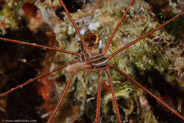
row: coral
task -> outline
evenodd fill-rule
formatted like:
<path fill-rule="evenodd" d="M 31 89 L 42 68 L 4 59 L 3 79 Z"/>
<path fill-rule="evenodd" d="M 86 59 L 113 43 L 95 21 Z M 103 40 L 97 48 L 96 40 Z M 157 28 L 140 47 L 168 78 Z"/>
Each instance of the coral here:
<path fill-rule="evenodd" d="M 130 75 L 139 80 L 147 83 L 146 87 L 153 90 L 153 92 L 159 96 L 166 93 L 164 88 L 164 91 L 157 90 L 157 86 L 167 85 L 170 86 L 174 86 L 178 88 L 179 92 L 183 93 L 182 90 L 183 85 L 182 85 L 181 81 L 174 81 L 181 78 L 175 74 L 171 74 L 172 69 L 168 69 L 171 64 L 175 62 L 171 59 L 181 58 L 179 53 L 175 52 L 175 55 L 168 54 L 171 50 L 178 49 L 176 45 L 173 49 L 170 45 L 175 41 L 174 37 L 170 35 L 163 29 L 160 30 L 140 42 L 136 44 L 117 57 L 113 58 L 111 62 L 123 70 Z M 121 16 L 125 11 L 124 9 L 128 6 L 128 1 L 123 2 L 115 1 L 116 2 L 108 1 L 109 2 L 96 1 L 100 6 L 90 11 L 85 11 L 79 10 L 75 13 L 72 14 L 72 16 L 83 36 L 85 36 L 85 32 L 92 31 L 96 32 L 100 41 L 99 42 L 99 48 L 92 51 L 95 52 L 100 52 L 104 47 L 107 41 Z M 160 25 L 157 21 L 156 17 L 152 11 L 150 6 L 144 2 L 142 2 L 142 6 L 140 8 L 138 1 L 131 9 L 129 13 L 121 26 L 113 40 L 110 48 L 108 54 L 112 53 L 121 47 Z M 95 106 L 95 97 L 97 85 L 97 74 L 91 74 L 85 79 L 80 77 L 86 75 L 81 71 L 74 80 L 75 84 L 71 85 L 72 86 L 69 92 L 67 99 L 63 105 L 67 107 L 66 103 L 70 102 L 75 106 L 76 103 L 81 110 L 78 116 L 82 118 L 87 117 L 92 120 L 95 115 L 89 115 L 88 111 L 92 108 L 91 106 L 87 107 L 84 100 L 88 100 L 85 94 L 81 94 L 87 92 L 88 97 L 94 98 L 91 103 Z M 81 44 L 80 40 L 74 29 L 65 14 L 64 20 L 56 21 L 54 28 L 56 34 L 56 38 L 59 42 L 59 47 L 64 48 L 72 51 L 79 52 L 84 49 Z M 128 106 L 122 106 L 129 102 L 124 102 L 125 104 L 120 103 L 120 106 L 123 111 L 121 112 L 125 118 L 125 120 L 133 115 L 133 111 L 140 110 L 140 108 L 135 101 L 139 99 L 139 96 L 129 97 L 125 98 L 126 92 L 122 91 L 123 89 L 119 92 L 117 90 L 116 94 L 120 93 L 123 95 L 119 96 L 118 100 L 128 100 L 133 103 Z M 52 63 L 53 66 L 58 66 L 58 61 L 66 63 L 74 58 L 68 55 L 57 53 L 55 57 L 56 63 Z M 117 72 L 111 71 L 112 78 L 114 83 L 123 83 L 126 82 Z M 108 105 L 103 107 L 102 114 L 104 114 L 104 120 L 114 122 L 115 116 L 107 116 L 105 115 L 109 110 Z M 66 108 L 69 113 L 65 113 L 67 120 L 72 121 L 74 120 L 72 116 L 76 114 L 71 113 L 73 109 L 71 107 L 70 109 Z M 161 83 L 162 80 L 156 80 L 152 77 L 153 71 L 158 72 L 157 76 L 163 77 L 164 82 Z M 109 94 L 105 94 L 102 98 L 104 100 L 103 104 L 108 104 L 110 100 Z M 62 92 L 63 88 L 65 84 L 57 91 L 59 96 Z M 65 75 L 67 79 L 69 75 L 63 74 L 66 72 L 64 71 L 57 77 Z M 66 111 L 61 107 L 60 112 L 61 116 Z M 93 7 L 92 3 L 87 6 L 89 7 Z M 84 91 L 77 92 L 78 88 Z M 72 100 L 71 99 L 73 96 L 78 98 Z M 104 75 L 103 77 L 106 81 L 107 78 Z M 117 86 L 117 88 L 115 84 L 115 89 L 122 86 Z M 136 89 L 132 93 L 136 94 Z M 156 120 L 154 116 L 150 118 Z M 112 109 L 112 101 L 110 106 Z M 151 111 L 148 112 L 152 115 Z M 178 68 L 176 71 L 180 71 Z M 125 88 L 129 88 L 127 85 Z M 182 66 L 183 63 L 180 62 Z M 146 119 L 147 117 L 142 117 Z M 57 20 L 57 18 L 53 20 Z M 71 119 L 68 117 L 72 117 Z"/>
<path fill-rule="evenodd" d="M 113 58 L 110 62 L 131 76 L 142 84 L 156 95 L 164 100 L 183 115 L 183 111 L 184 79 L 183 40 L 182 32 L 184 31 L 179 25 L 183 26 L 183 18 L 181 18 L 170 24 L 165 28 L 161 29 L 137 43 Z M 5 21 L 7 26 L 0 26 L 1 35 L 6 34 L 7 28 L 17 29 L 19 21 L 15 17 L 15 13 L 18 13 L 20 17 L 25 18 L 27 24 L 27 28 L 34 33 L 46 29 L 45 33 L 51 46 L 57 46 L 58 48 L 76 52 L 83 52 L 84 49 L 78 35 L 76 33 L 74 28 L 60 5 L 58 0 L 39 0 L 26 5 L 31 6 L 30 10 L 34 9 L 36 12 L 30 14 L 29 9 L 22 8 L 27 15 L 22 14 L 16 11 L 7 12 L 8 5 L 4 5 L 0 13 L 4 13 L 1 21 Z M 116 25 L 129 4 L 130 0 L 97 0 L 93 1 L 81 1 L 77 4 L 80 9 L 72 8 L 70 11 L 73 19 L 77 25 L 89 48 L 94 52 L 102 52 Z M 162 23 L 180 12 L 182 7 L 176 3 L 184 4 L 181 2 L 172 2 L 167 0 L 152 2 L 154 1 L 136 1 L 130 10 L 113 39 L 110 47 L 107 53 L 109 55 L 127 44 L 160 25 Z M 177 122 L 182 122 L 172 115 L 159 104 L 143 91 L 135 86 L 124 77 L 117 72 L 110 69 L 115 91 L 123 122 L 147 122 L 152 121 L 153 123 L 162 122 L 168 122 L 173 119 Z M 79 71 L 75 76 L 69 90 L 67 95 L 54 120 L 56 122 L 92 122 L 95 118 L 97 86 L 98 77 L 97 73 L 90 73 L 88 76 L 85 72 Z M 68 69 L 63 70 L 39 80 L 40 83 L 36 86 L 43 99 L 43 105 L 38 108 L 40 117 L 45 121 L 57 103 L 63 91 L 70 74 L 66 72 Z M 102 73 L 102 81 L 107 83 L 107 87 L 103 86 L 102 92 L 101 113 L 100 119 L 104 122 L 117 122 L 111 94 L 108 90 L 108 81 L 106 73 Z M 47 68 L 40 70 L 42 74 L 47 70 L 51 70 L 76 58 L 70 55 L 57 52 L 53 53 L 47 52 L 43 65 Z M 162 12 L 163 19 L 158 17 L 158 12 Z M 29 0 L 18 4 L 24 6 Z M 163 7 L 155 11 L 156 6 Z M 168 6 L 172 7 L 171 11 L 165 11 L 169 8 Z M 20 5 L 17 9 L 21 9 Z M 56 41 L 54 43 L 50 40 Z M 180 31 L 176 31 L 178 28 Z"/>

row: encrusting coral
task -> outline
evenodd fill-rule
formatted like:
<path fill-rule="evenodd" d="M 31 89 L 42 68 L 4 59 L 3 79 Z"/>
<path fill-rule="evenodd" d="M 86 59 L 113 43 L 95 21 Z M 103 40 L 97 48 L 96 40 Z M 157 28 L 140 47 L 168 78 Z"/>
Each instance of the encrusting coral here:
<path fill-rule="evenodd" d="M 146 88 L 165 101 L 171 106 L 179 111 L 183 116 L 184 112 L 183 102 L 184 88 L 184 74 L 183 42 L 182 38 L 176 38 L 174 32 L 168 31 L 169 25 L 167 27 L 160 30 L 143 39 L 116 56 L 112 58 L 110 62 L 141 83 Z M 94 52 L 102 52 L 108 40 L 121 17 L 124 13 L 129 4 L 130 0 L 98 0 L 94 1 L 79 1 L 82 8 L 70 14 L 77 25 L 89 48 Z M 169 122 L 169 120 L 176 120 L 177 123 L 181 121 L 175 117 L 166 109 L 159 104 L 156 101 L 117 72 L 110 69 L 115 92 L 123 122 L 147 122 L 151 121 L 155 123 L 162 121 L 165 122 Z M 29 16 L 28 27 L 32 32 L 36 33 L 43 26 L 49 30 L 51 35 L 55 38 L 56 43 L 51 43 L 58 47 L 58 48 L 76 52 L 83 52 L 84 50 L 80 39 L 66 14 L 63 10 L 58 0 L 47 0 L 43 1 L 37 1 L 30 3 L 37 8 L 36 16 Z M 88 75 L 84 72 L 80 70 L 75 76 L 63 103 L 60 108 L 59 111 L 54 120 L 56 122 L 76 122 L 95 121 L 97 87 L 98 77 L 97 73 L 91 73 Z M 160 25 L 160 21 L 154 12 L 152 7 L 146 2 L 138 0 L 134 3 L 113 39 L 110 47 L 107 53 L 107 56 L 111 54 L 127 44 Z M 47 83 L 52 82 L 52 84 L 48 84 L 52 90 L 47 93 L 48 99 L 45 98 L 45 104 L 39 107 L 40 115 L 43 119 L 47 119 L 49 115 L 52 111 L 60 98 L 70 74 L 66 72 L 66 68 L 46 78 Z M 117 122 L 117 120 L 111 94 L 108 90 L 108 85 L 109 85 L 107 76 L 104 71 L 102 74 L 102 85 L 104 85 L 102 90 L 101 111 L 100 119 L 104 122 Z M 75 56 L 74 56 L 57 52 L 55 53 L 46 53 L 44 64 L 50 71 L 63 64 L 75 59 Z M 6 28 L 16 28 L 17 19 L 13 19 L 10 27 L 0 28 L 3 36 L 6 32 Z M 7 24 L 12 17 L 3 15 L 3 17 Z M 176 8 L 171 12 L 176 15 L 181 11 Z M 183 17 L 180 21 L 176 21 L 179 23 L 183 23 Z M 4 13 L 5 9 L 2 9 L 0 13 Z M 176 31 L 177 35 L 180 33 Z M 5 5 L 3 8 L 7 8 Z"/>

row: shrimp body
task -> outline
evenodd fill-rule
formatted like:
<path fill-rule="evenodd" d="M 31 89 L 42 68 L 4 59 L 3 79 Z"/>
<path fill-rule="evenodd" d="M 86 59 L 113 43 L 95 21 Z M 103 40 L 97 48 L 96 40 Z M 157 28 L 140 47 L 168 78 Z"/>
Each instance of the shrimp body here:
<path fill-rule="evenodd" d="M 91 54 L 85 53 L 83 54 L 79 57 L 80 61 L 74 64 L 70 65 L 67 66 L 65 70 L 66 70 L 67 73 L 73 74 L 78 72 L 79 71 L 85 70 L 90 71 L 95 71 L 102 68 L 106 67 L 108 63 L 108 61 L 107 57 L 106 57 L 102 54 Z"/>

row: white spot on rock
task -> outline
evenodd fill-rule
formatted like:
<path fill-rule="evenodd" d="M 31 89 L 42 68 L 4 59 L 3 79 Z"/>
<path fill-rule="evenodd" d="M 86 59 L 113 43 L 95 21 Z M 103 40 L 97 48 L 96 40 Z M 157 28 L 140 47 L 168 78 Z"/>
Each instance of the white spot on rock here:
<path fill-rule="evenodd" d="M 95 30 L 96 31 L 100 25 L 100 23 L 98 22 L 94 23 L 89 24 L 88 28 L 90 29 L 88 30 L 92 30 L 90 31 Z"/>
<path fill-rule="evenodd" d="M 75 29 L 71 26 L 69 26 L 68 29 L 68 34 L 70 35 L 74 33 L 75 33 Z"/>
<path fill-rule="evenodd" d="M 81 35 L 84 35 L 86 30 L 83 28 L 80 30 Z"/>

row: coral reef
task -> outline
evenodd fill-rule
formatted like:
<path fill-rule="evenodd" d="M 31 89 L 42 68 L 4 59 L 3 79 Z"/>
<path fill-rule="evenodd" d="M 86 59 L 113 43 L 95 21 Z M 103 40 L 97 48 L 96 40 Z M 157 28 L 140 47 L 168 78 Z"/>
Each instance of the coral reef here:
<path fill-rule="evenodd" d="M 172 107 L 178 110 L 184 116 L 184 107 L 183 102 L 184 98 L 184 67 L 183 34 L 184 30 L 183 25 L 184 19 L 182 17 L 137 43 L 113 58 L 110 62 L 141 83 L 146 88 L 162 99 Z M 84 52 L 83 46 L 70 21 L 60 4 L 58 0 L 45 0 L 31 1 L 27 0 L 21 1 L 13 1 L 6 5 L 9 0 L 4 0 L 0 5 L 0 35 L 11 38 L 16 38 L 25 41 L 29 40 L 35 43 L 41 43 L 75 52 Z M 102 52 L 116 25 L 129 4 L 130 0 L 90 0 L 86 1 L 80 0 L 78 1 L 72 0 L 75 4 L 67 4 L 71 13 L 73 19 L 77 25 L 89 48 L 94 52 Z M 122 47 L 158 26 L 181 11 L 183 2 L 181 1 L 174 2 L 169 0 L 147 1 L 138 0 L 134 3 L 113 39 L 110 47 L 107 53 L 109 55 Z M 160 104 L 117 72 L 110 69 L 111 74 L 118 103 L 123 122 L 147 122 L 152 121 L 153 123 L 174 121 L 177 123 L 183 122 L 172 114 Z M 97 73 L 91 73 L 88 75 L 84 72 L 80 71 L 75 76 L 66 97 L 53 122 L 91 122 L 95 120 L 96 105 L 97 85 L 98 77 Z M 35 106 L 36 116 L 32 114 L 31 118 L 36 119 L 40 122 L 45 122 L 54 108 L 61 96 L 70 74 L 64 69 L 51 75 L 38 80 L 38 82 L 34 84 L 37 88 L 36 93 L 41 96 L 34 100 L 40 103 Z M 44 54 L 41 59 L 35 60 L 44 67 L 40 68 L 41 65 L 33 66 L 34 69 L 39 69 L 40 74 L 51 70 L 76 58 L 70 55 L 57 52 L 55 53 L 47 51 L 45 55 L 45 49 L 40 49 L 40 54 Z M 106 73 L 102 73 L 102 84 L 104 85 L 102 89 L 101 112 L 100 118 L 102 122 L 117 122 L 117 120 L 111 94 L 108 90 L 108 81 Z M 11 36 L 13 32 L 18 32 L 22 29 L 30 34 L 29 38 L 21 35 Z M 5 86 L 12 78 L 6 79 L 2 76 L 4 82 L 0 85 L 0 89 L 5 90 L 10 87 Z M 0 63 L 1 67 L 1 71 L 0 75 L 4 75 L 3 69 L 9 69 L 2 66 L 7 58 L 3 58 Z M 11 71 L 11 65 L 20 66 L 20 63 L 7 61 Z M 3 112 L 10 112 L 6 106 L 1 106 Z M 9 96 L 0 102 L 0 104 L 4 104 L 10 98 Z M 28 98 L 34 94 L 26 94 Z M 8 114 L 4 114 L 8 118 L 12 117 Z M 20 25 L 25 21 L 24 28 Z M 34 61 L 39 55 L 32 58 Z M 32 54 L 31 49 L 27 54 Z M 4 45 L 11 45 L 0 42 Z M 14 59 L 20 59 L 18 56 Z M 4 54 L 7 57 L 8 53 Z M 21 96 L 21 93 L 16 94 Z M 21 51 L 26 52 L 25 49 Z M 26 58 L 24 56 L 21 60 Z M 30 63 L 28 60 L 26 63 Z"/>

